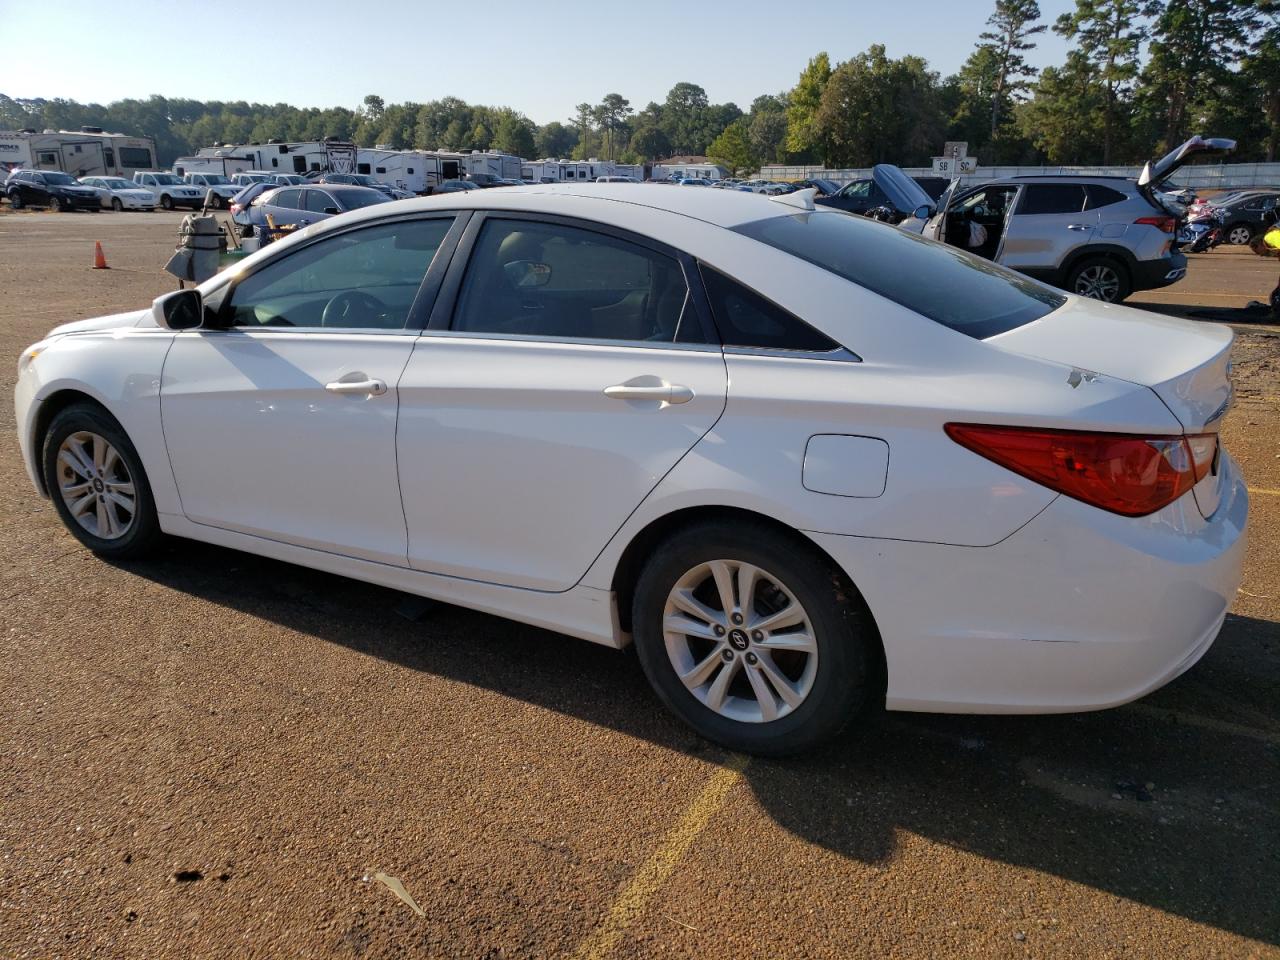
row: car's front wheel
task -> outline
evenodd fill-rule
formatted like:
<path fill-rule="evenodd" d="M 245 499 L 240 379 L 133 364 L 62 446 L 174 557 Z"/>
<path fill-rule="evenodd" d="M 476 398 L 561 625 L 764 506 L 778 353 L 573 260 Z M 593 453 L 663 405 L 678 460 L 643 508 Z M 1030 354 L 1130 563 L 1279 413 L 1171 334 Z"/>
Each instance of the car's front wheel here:
<path fill-rule="evenodd" d="M 48 209 L 52 212 L 61 212 L 63 208 L 61 200 L 56 196 L 50 196 L 48 202 Z"/>
<path fill-rule="evenodd" d="M 162 537 L 154 504 L 144 469 L 134 447 L 118 423 L 106 411 L 90 403 L 76 403 L 55 415 L 44 437 L 43 468 L 47 489 L 65 526 L 82 543 L 98 555 L 114 559 L 133 559 L 146 555 Z"/>
<path fill-rule="evenodd" d="M 112 209 L 116 212 L 123 212 L 123 205 L 121 200 L 117 197 L 112 199 L 111 204 Z"/>
<path fill-rule="evenodd" d="M 704 736 L 734 750 L 773 756 L 802 752 L 838 734 L 870 699 L 877 645 L 873 624 L 862 600 L 843 575 L 798 535 L 788 537 L 763 525 L 708 522 L 685 529 L 660 545 L 644 568 L 636 586 L 632 611 L 634 639 L 643 669 L 664 704 Z"/>
<path fill-rule="evenodd" d="M 168 210 L 172 210 L 174 207 L 174 203 L 171 197 L 167 194 L 160 197 L 160 204 L 163 209 Z"/>
<path fill-rule="evenodd" d="M 1131 291 L 1128 273 L 1120 263 L 1110 257 L 1091 257 L 1083 260 L 1072 268 L 1067 285 L 1069 291 L 1078 295 L 1106 302 L 1115 303 L 1123 301 Z"/>
<path fill-rule="evenodd" d="M 11 207 L 15 210 L 23 209 L 24 204 L 23 199 L 18 191 L 15 191 L 9 195 Z"/>

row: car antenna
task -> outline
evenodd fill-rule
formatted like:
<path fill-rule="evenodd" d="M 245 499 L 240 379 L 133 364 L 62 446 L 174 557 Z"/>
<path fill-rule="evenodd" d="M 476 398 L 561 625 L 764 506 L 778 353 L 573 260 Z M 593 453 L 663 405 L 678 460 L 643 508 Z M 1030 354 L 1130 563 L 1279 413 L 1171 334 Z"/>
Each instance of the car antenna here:
<path fill-rule="evenodd" d="M 792 206 L 805 211 L 812 211 L 816 210 L 814 199 L 817 193 L 817 188 L 807 188 L 787 194 L 774 195 L 768 198 L 772 201 Z"/>

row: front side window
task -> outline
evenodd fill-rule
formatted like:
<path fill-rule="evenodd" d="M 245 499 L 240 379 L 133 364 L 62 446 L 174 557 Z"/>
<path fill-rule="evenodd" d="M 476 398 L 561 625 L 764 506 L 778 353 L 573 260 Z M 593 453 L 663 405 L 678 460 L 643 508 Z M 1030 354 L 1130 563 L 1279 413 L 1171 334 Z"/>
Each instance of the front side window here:
<path fill-rule="evenodd" d="M 483 226 L 473 250 L 455 312 L 454 331 L 574 339 L 596 339 L 666 343 L 675 342 L 683 324 L 696 325 L 682 268 L 676 259 L 616 237 L 561 224 L 490 218 Z"/>
<path fill-rule="evenodd" d="M 300 249 L 257 270 L 234 285 L 224 309 L 224 323 L 238 327 L 322 327 L 396 330 L 405 328 L 412 304 L 432 259 L 453 224 L 452 218 L 436 218 L 382 224 L 327 237 Z"/>
<path fill-rule="evenodd" d="M 305 192 L 306 209 L 310 212 L 321 213 L 332 212 L 328 208 L 337 209 L 337 205 L 330 195 L 320 190 L 311 190 Z"/>
<path fill-rule="evenodd" d="M 834 210 L 773 217 L 732 228 L 737 232 L 824 269 L 952 329 L 978 339 L 994 336 L 1045 316 L 1067 302 L 1061 293 L 1005 268 L 951 246 L 932 241 L 868 219 Z"/>

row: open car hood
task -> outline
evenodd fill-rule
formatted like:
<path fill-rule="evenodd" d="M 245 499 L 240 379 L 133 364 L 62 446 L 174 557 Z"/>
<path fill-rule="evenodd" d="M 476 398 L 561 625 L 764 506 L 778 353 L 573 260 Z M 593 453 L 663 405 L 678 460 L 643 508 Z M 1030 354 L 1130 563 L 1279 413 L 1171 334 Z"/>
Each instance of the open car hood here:
<path fill-rule="evenodd" d="M 922 207 L 927 207 L 931 213 L 934 208 L 934 202 L 924 189 L 894 164 L 877 164 L 872 171 L 872 178 L 877 187 L 881 189 L 899 213 L 911 218 Z"/>

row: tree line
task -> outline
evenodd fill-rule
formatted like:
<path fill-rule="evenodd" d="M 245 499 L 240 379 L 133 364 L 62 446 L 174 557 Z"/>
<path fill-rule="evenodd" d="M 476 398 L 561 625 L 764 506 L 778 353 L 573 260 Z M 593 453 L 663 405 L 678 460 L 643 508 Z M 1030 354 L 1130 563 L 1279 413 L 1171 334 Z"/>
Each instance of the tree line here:
<path fill-rule="evenodd" d="M 540 126 L 512 107 L 475 105 L 455 97 L 391 104 L 372 93 L 355 109 L 151 97 L 99 104 L 60 99 L 12 99 L 0 93 L 0 129 L 76 129 L 86 125 L 155 138 L 162 163 L 214 144 L 336 138 L 397 149 L 496 150 L 524 157 L 604 158 L 634 163 L 675 155 L 709 155 L 738 172 L 775 162 L 852 168 L 890 161 L 905 166 L 925 166 L 947 140 L 962 140 L 983 164 L 1128 164 L 1141 162 L 1197 133 L 1236 138 L 1239 160 L 1274 160 L 1280 155 L 1280 0 L 1076 0 L 1075 9 L 1045 24 L 1036 0 L 998 0 L 968 59 L 954 75 L 943 77 L 918 56 L 889 57 L 881 44 L 838 64 L 821 52 L 807 63 L 792 89 L 756 97 L 745 112 L 734 103 L 712 104 L 704 88 L 688 81 L 675 84 L 662 102 L 651 102 L 638 111 L 618 92 L 576 106 L 574 116 Z M 1071 41 L 1065 62 L 1038 70 L 1027 62 L 1038 36 L 1050 30 Z"/>

